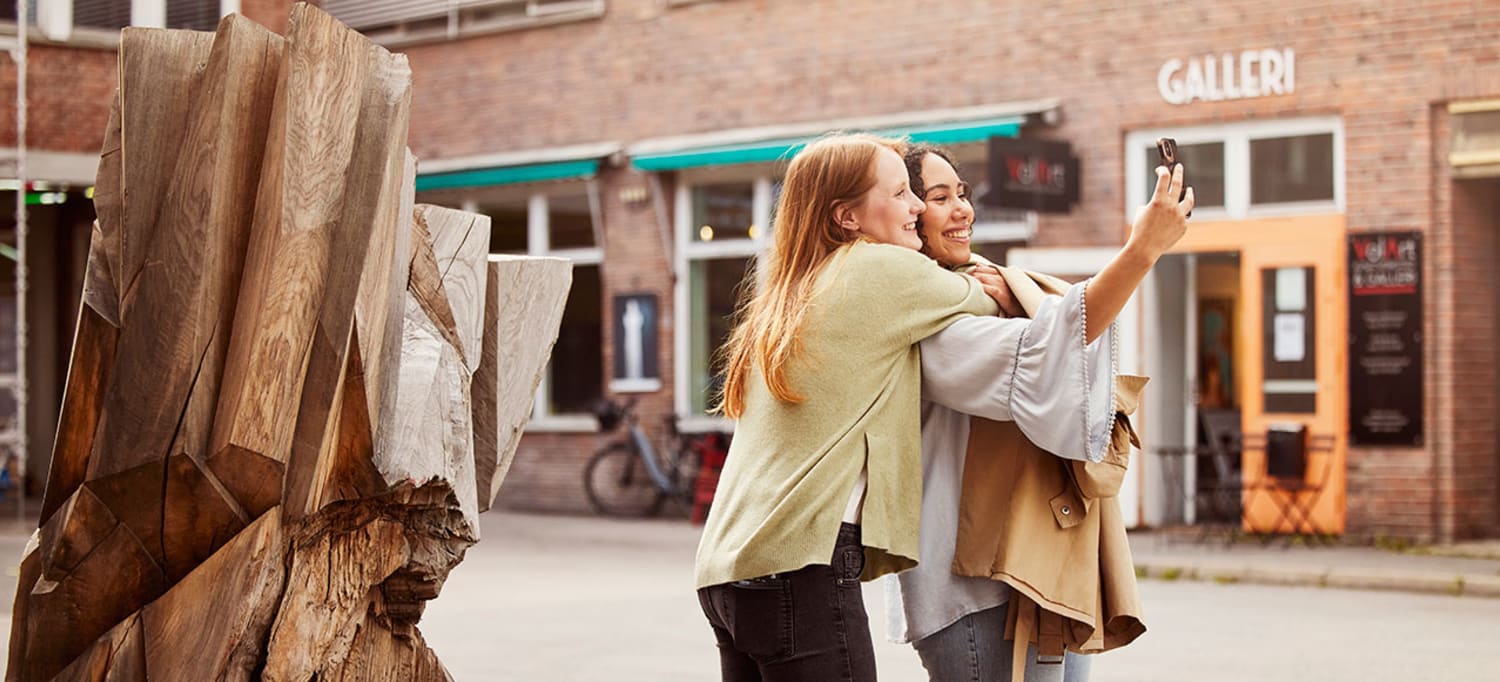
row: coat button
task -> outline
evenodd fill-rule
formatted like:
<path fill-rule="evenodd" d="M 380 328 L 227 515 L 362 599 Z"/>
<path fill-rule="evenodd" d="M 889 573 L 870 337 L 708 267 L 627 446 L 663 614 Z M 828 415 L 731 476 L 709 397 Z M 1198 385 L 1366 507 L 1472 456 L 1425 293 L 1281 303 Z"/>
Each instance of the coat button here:
<path fill-rule="evenodd" d="M 1063 515 L 1069 515 L 1071 510 L 1069 506 L 1063 505 L 1060 510 Z"/>

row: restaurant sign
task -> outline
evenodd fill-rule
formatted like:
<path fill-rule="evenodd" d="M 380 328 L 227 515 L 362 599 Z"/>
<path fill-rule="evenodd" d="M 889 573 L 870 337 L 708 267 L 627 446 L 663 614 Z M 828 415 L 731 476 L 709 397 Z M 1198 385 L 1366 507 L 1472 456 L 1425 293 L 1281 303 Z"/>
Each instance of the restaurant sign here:
<path fill-rule="evenodd" d="M 1349 344 L 1350 433 L 1353 444 L 1421 446 L 1423 437 L 1423 316 L 1421 282 L 1421 234 L 1416 232 L 1354 234 L 1349 236 L 1348 269 L 1350 299 Z"/>

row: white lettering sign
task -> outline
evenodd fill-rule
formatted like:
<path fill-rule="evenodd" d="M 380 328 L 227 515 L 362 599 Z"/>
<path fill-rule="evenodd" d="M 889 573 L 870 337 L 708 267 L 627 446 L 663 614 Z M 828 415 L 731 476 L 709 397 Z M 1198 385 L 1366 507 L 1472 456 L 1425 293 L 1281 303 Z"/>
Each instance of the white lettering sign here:
<path fill-rule="evenodd" d="M 1279 95 L 1293 94 L 1295 86 L 1295 56 L 1292 48 L 1279 50 L 1247 50 L 1237 53 L 1226 53 L 1189 58 L 1185 61 L 1173 58 L 1167 61 L 1158 72 L 1157 85 L 1162 98 L 1170 104 L 1182 105 L 1197 101 L 1208 101 L 1212 102 Z"/>

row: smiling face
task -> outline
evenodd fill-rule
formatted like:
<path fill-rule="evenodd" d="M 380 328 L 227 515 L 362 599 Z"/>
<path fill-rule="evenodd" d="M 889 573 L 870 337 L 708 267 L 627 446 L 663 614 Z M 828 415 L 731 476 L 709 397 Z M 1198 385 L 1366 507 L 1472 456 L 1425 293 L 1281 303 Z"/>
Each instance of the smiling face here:
<path fill-rule="evenodd" d="M 971 257 L 970 241 L 975 214 L 969 196 L 969 185 L 961 182 L 953 166 L 938 155 L 929 153 L 922 158 L 921 169 L 924 190 L 924 209 L 921 215 L 920 233 L 924 243 L 922 252 L 947 267 L 968 263 Z"/>
<path fill-rule="evenodd" d="M 921 241 L 916 232 L 916 219 L 923 209 L 923 204 L 910 190 L 908 173 L 899 154 L 889 149 L 882 149 L 874 162 L 874 183 L 857 204 L 838 211 L 840 226 L 859 232 L 873 241 L 900 246 L 914 250 L 921 250 Z"/>

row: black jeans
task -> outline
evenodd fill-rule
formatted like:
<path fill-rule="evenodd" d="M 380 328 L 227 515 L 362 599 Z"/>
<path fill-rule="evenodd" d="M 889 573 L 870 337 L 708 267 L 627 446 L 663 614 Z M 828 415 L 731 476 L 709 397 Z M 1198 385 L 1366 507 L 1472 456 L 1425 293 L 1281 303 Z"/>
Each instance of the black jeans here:
<path fill-rule="evenodd" d="M 829 565 L 813 564 L 796 571 L 712 586 L 698 590 L 700 604 L 713 629 L 719 649 L 724 682 L 834 682 L 870 682 L 876 680 L 874 652 L 859 580 L 865 558 L 858 525 L 842 524 Z"/>

